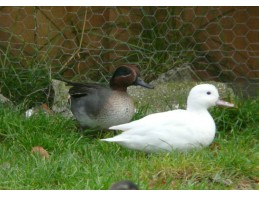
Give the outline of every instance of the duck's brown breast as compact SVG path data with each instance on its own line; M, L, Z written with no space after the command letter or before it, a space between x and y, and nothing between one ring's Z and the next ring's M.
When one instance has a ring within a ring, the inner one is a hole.
M125 92L119 91L115 91L115 89L106 101L105 104L96 119L100 122L103 128L108 128L112 126L121 124L129 122L132 118L135 112L134 102L133 101L131 97Z

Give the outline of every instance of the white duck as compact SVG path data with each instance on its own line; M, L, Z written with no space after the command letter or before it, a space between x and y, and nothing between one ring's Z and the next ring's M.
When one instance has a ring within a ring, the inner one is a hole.
M229 107L233 107L234 105L219 99L218 91L214 85L206 84L198 85L192 88L189 94L187 102L187 109L185 110L180 109L171 111L151 114L141 119L128 123L110 127L113 130L123 130L124 132L114 137L106 139L102 139L102 141L115 142L127 148L149 152L172 151L170 150L177 149L183 151L188 149L210 145L215 137L216 126L214 121L207 109L210 107L217 105L221 105Z

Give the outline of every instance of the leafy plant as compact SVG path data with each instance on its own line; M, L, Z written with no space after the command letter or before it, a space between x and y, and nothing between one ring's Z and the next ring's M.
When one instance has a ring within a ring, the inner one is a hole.
M234 102L236 106L235 108L222 108L216 107L211 110L211 112L213 116L217 126L217 130L219 131L223 131L227 133L233 133L247 131L247 128L251 128L249 132L253 132L258 134L259 131L258 126L259 118L258 114L259 108L259 100L257 99L251 100L240 100L241 99L234 101Z
M16 104L24 103L28 107L34 106L35 104L39 104L39 102L43 102L48 103L50 95L50 88L48 88L50 83L50 78L51 74L50 67L47 66L45 62L40 61L37 57L28 59L21 49L19 56L17 57L13 54L7 49L5 52L1 51L3 53L5 59L0 58L0 73L1 83L0 85L1 89L1 93L3 94L11 100ZM23 62L20 60L24 60Z

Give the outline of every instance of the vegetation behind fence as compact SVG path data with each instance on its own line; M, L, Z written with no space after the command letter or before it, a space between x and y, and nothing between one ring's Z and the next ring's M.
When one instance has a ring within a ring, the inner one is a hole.
M138 64L144 77L148 81L155 79L160 73L188 64L193 72L193 79L201 81L218 81L230 84L240 95L258 97L259 80L259 7L0 7L0 14L0 92L11 99L17 102L21 100L33 100L38 101L44 99L48 100L51 95L50 79L61 77L79 81L95 80L100 82L106 81L115 67L121 64L134 63Z

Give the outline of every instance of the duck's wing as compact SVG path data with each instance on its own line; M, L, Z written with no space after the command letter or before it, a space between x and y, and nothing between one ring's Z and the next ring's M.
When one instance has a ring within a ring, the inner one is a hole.
M103 107L105 104L107 97L108 99L111 93L110 89L106 87L99 84L89 83L87 84L75 84L70 88L69 93L71 96L71 111L79 117L83 116L84 118L86 115L90 117L98 115L100 111Z
M94 94L96 94L96 92L102 92L105 88L106 90L106 87L102 85L93 83L89 83L87 84L74 84L74 86L72 86L69 90L69 94L73 97L78 97Z
M84 83L74 82L63 79L58 79L66 83L67 86L72 86L69 90L69 94L73 97L79 97L91 94L94 94L96 92L100 92L102 90L107 88L107 87L101 84L93 83Z
M190 113L184 110L175 110L167 112L154 114L145 117L139 120L129 123L112 127L112 129L120 129L126 131L112 138L104 139L102 141L115 142L124 146L132 149L143 150L149 152L155 152L161 150L165 150L169 151L174 148L183 150L193 146L195 144L197 144L195 133L193 127L194 124L187 121L192 117Z
M99 84L93 83L76 83L72 82L74 83L68 83L68 85L72 85L73 86L69 89L69 93L71 96L75 96L78 97L87 95L92 94L96 92L98 92L103 89L107 87L104 86Z
M154 126L166 124L171 122L172 121L176 121L180 118L176 115L179 113L184 113L187 111L185 110L176 110L172 111L162 112L158 113L150 114L138 120L133 121L129 123L113 126L108 129L115 130L120 130L124 131L133 130L137 128L143 128L143 130L148 129L154 128Z

